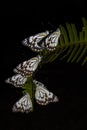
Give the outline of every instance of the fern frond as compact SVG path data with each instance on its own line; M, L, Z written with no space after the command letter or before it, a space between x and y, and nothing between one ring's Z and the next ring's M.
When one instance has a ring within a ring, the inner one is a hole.
M72 28L70 24L66 23L66 26L68 31L70 42L71 44L74 40L74 36Z
M87 56L86 56L83 61L82 65L86 64L87 60Z
M78 58L84 48L85 45L83 44L79 44L79 51L78 49L74 57L72 58L71 63L75 62Z
M61 35L63 36L64 42L65 44L69 43L69 41L67 33L65 29L61 24L59 27L61 31ZM61 41L60 44L63 44Z
M79 57L78 58L76 62L78 63L87 52L87 44L86 46L83 50Z
M80 36L79 40L80 39L79 41L82 42L84 41L84 34L81 30L81 32L79 32L79 38Z
M70 62L72 59L74 55L75 55L79 48L79 44L77 43L72 51L72 52L69 57L67 61L68 62Z
M79 40L77 30L75 24L71 24L72 29L73 33L74 41L78 41Z
M82 18L83 24L82 29L81 27L80 32L77 30L75 24L70 24L66 23L66 27L65 27L61 25L59 27L61 31L61 34L58 45L56 49L53 53L51 51L51 53L46 51L45 54L43 52L44 62L45 63L52 62L57 58L62 61L63 60L67 62L68 63L80 63L81 65L85 65L87 61L87 22L85 18Z
M82 18L83 23L84 27L85 37L85 41L87 41L87 20L84 18Z

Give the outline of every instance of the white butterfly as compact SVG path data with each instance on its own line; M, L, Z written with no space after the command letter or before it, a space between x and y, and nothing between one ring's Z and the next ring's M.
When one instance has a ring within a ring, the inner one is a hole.
M29 94L27 92L23 97L14 104L12 110L14 111L12 112L16 112L29 113L31 110L32 112L32 102Z
M5 82L13 85L16 87L22 87L25 83L27 80L28 79L20 74L17 74L7 79Z
M56 31L48 35L44 41L43 40L42 47L46 46L45 47L46 49L50 51L51 51L55 50L57 45L58 45L58 41L61 33L60 34L60 30L59 27Z
M39 45L42 43L40 43L42 39L48 35L50 33L47 31L45 32L39 33L33 36L31 36L27 38L25 38L22 42L23 45L27 46L32 50L36 52L39 52L43 50L44 48Z
M47 90L47 89L44 85L44 84L38 81L34 80L32 81L34 82L36 86L35 97L37 103L41 105L46 105L50 103L51 102L58 102L59 101L58 97L51 92Z
M26 77L31 77L34 71L37 69L38 65L41 61L41 56L39 55L36 57L34 57L29 60L23 62L16 67L16 69L14 69L14 72L18 73Z

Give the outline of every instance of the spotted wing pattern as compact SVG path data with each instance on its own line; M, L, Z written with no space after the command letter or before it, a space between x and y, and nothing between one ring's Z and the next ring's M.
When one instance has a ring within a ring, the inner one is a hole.
M39 52L43 50L44 48L40 46L40 44L41 40L49 34L49 32L47 31L45 32L39 33L33 36L31 36L27 38L25 38L22 42L22 44L29 47L32 51Z
M60 30L61 29L57 29L56 31L48 35L44 41L43 40L42 47L44 47L48 50L50 51L54 51L55 50L57 45L58 45L58 41L60 37L60 33L61 35Z
M39 63L40 63L41 59L41 56L39 55L36 57L34 57L28 60L23 62L16 67L16 69L14 69L14 72L19 73L24 76L27 77L31 77L33 73L37 68Z
M28 79L20 74L17 74L7 79L5 82L13 85L18 88L18 87L22 87L25 83L27 80Z
M29 94L27 92L23 97L14 104L12 110L14 111L12 112L17 112L28 113L32 111L32 102Z
M59 101L58 97L51 92L47 90L48 89L44 86L45 85L40 82L35 80L32 81L34 82L36 86L35 97L37 103L41 105L46 105L50 103L51 102L58 102Z

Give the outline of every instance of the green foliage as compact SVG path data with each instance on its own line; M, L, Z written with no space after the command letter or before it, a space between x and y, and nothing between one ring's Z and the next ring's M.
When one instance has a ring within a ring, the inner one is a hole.
M44 50L44 51L40 53L43 57L42 65L43 64L47 64L45 63L53 62L56 58L61 61L66 61L68 63L80 63L81 65L85 65L87 62L87 20L84 18L82 18L83 26L81 30L79 32L76 28L75 24L72 24L66 23L66 27L65 27L61 25L59 27L61 31L61 34L58 45L55 51L51 52L50 52L46 50Z
M55 51L51 52L47 50L43 50L42 52L38 53L43 57L41 63L39 64L39 68L40 67L44 64L53 62L56 58L57 59L60 61L64 61L68 63L80 63L81 65L85 65L87 62L87 22L85 18L82 18L83 24L83 26L81 30L79 32L76 28L75 24L70 24L66 23L66 27L65 27L61 25L59 27L61 31L61 35L59 41L58 46L57 46ZM29 78L28 78L26 83L25 83L23 87L24 91L22 92L28 92L30 95L32 102L33 102L35 96L34 95L36 87L34 83L33 82L33 78L31 77Z
M26 93L26 92L29 93L30 97L32 101L32 104L35 104L33 103L34 101L34 97L35 97L34 93L35 93L36 86L33 81L32 77L29 77L27 80L27 81L22 88L24 90L21 92ZM33 107L32 110L33 112Z

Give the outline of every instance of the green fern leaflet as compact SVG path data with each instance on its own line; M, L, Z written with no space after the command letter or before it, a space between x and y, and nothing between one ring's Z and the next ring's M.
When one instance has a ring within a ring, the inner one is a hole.
M72 24L66 23L66 27L65 27L61 25L59 27L61 31L61 34L59 42L57 47L55 51L51 52L45 50L42 52L41 53L42 57L43 55L43 60L42 64L45 63L43 64L54 61L57 57L59 59L57 60L63 61L63 60L67 62L68 63L80 63L81 65L85 65L87 62L87 20L84 18L82 18L83 26L80 32L78 31L77 30L75 24Z

